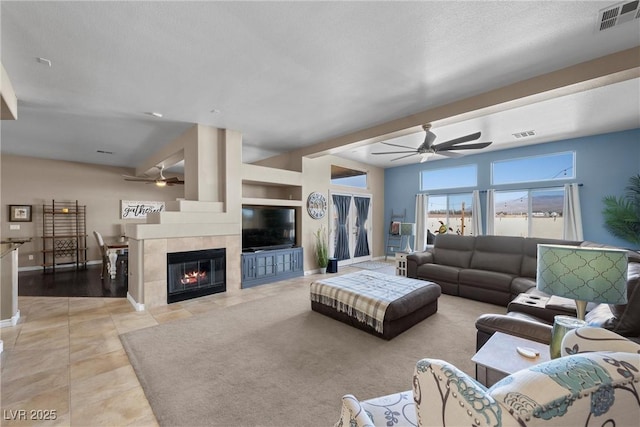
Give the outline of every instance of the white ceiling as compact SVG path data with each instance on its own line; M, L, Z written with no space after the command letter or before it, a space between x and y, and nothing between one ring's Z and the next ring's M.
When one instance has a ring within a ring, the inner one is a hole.
M18 121L2 121L1 153L7 153L118 166L135 167L195 123L238 130L243 133L243 161L249 162L334 138L582 62L640 45L638 20L600 32L595 30L598 12L615 1L389 2L18 2L0 1L1 59L18 97ZM439 142L481 130L485 139L495 142L487 150L640 127L640 78L434 129ZM418 155L404 161L389 162L394 156L371 156L367 153L392 149L379 144L346 151L339 155L386 167L418 161ZM421 133L390 142L417 147L424 137ZM537 137L517 142L511 133L535 129ZM52 61L51 67L37 61L38 56ZM148 112L161 112L164 118L149 117Z

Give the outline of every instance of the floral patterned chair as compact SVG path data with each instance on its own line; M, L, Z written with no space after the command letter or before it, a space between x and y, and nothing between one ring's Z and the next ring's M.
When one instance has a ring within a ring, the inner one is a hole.
M374 426L565 426L587 426L596 425L637 426L640 419L640 345L631 342L610 331L597 328L581 328L569 333L563 342L563 357L514 373L487 389L462 371L442 360L424 359L417 362L413 379L413 390L360 402L352 395L344 395L340 421L336 422L336 427ZM596 351L604 347L608 351Z

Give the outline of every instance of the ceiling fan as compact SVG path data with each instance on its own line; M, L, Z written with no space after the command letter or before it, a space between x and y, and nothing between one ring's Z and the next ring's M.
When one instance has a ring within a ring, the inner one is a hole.
M468 144L463 144L480 138L482 132L478 132L440 143L440 144L433 144L437 136L430 131L431 125L427 124L422 126L426 133L424 141L420 146L415 149L400 151L392 151L375 153L371 153L372 155L391 154L400 154L411 153L392 159L391 161L398 160L418 154L422 156L420 163L424 162L433 154L437 154L449 157L458 157L463 155L454 151L458 150L481 149L488 146L493 142L487 142ZM409 147L391 143L381 142L386 145L408 149Z
M156 166L157 169L159 169L159 175L156 177L139 177L135 176L123 175L126 181L140 182L144 182L148 184L155 183L155 185L160 187L177 185L180 184L184 184L184 181L179 179L178 177L170 177L168 178L164 177L163 172L164 166Z

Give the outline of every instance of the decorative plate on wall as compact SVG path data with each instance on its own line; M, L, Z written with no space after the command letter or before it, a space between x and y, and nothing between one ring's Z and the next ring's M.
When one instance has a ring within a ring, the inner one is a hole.
M313 192L308 196L307 203L307 209L310 216L315 219L319 219L325 216L327 208L327 200L325 196L321 193L317 192Z

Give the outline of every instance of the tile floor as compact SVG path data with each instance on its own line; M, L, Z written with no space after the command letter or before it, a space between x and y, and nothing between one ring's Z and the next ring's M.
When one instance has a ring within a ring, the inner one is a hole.
M243 290L235 294L218 294L137 313L127 300L122 298L60 297L19 297L20 321L15 327L0 328L0 337L3 341L4 351L1 355L0 388L1 426L50 425L95 426L155 426L157 422L120 341L119 335L131 331L181 319L212 310L222 310L226 307L269 296L279 292L282 287L307 286L314 276L299 278ZM359 270L352 267L342 267L339 274ZM388 267L377 271L393 274L393 263Z

